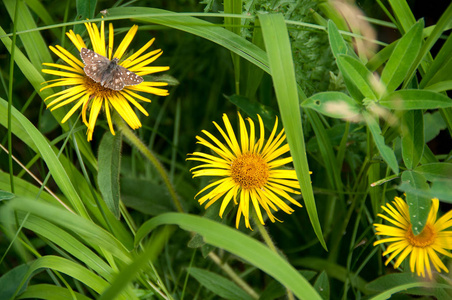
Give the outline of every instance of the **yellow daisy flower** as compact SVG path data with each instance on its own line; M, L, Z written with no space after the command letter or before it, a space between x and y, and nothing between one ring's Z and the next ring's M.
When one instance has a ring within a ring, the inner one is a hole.
M398 268L405 258L410 254L410 266L411 272L416 272L418 276L425 277L425 270L427 270L428 278L432 278L431 263L439 273L442 270L449 272L447 268L437 255L439 253L452 258L452 254L448 250L452 249L452 231L444 230L452 226L452 210L447 213L437 220L437 215L439 206L439 202L437 198L432 199L432 204L425 227L420 234L414 235L412 231L412 225L410 221L408 206L405 201L398 197L395 197L394 206L389 203L381 207L389 216L382 214L377 215L396 226L380 224L374 224L376 231L376 235L384 235L389 237L375 242L373 246L384 243L388 243L389 245L383 256L390 254L384 265L386 265L399 254L393 268Z
M102 107L105 111L110 130L113 135L115 134L111 120L111 109L116 110L129 126L135 130L142 126L130 103L148 117L148 112L136 101L152 102L138 92L167 96L169 91L157 87L167 86L167 83L144 81L136 85L126 86L120 90L110 89L95 81L84 73L84 63L79 59L79 55L75 56L61 46L49 47L65 64L44 63L43 65L57 69L42 69L43 73L59 76L62 78L46 81L47 85L43 89L58 87L68 87L48 97L44 101L51 100L47 107L53 110L76 101L76 103L64 117L62 123L66 122L78 108L82 106L82 118L87 128L87 137L88 141L92 140L95 123ZM108 46L106 42L104 20L99 29L95 23L85 23L93 51L111 60L116 59L121 60L118 64L139 76L143 76L154 73L169 70L168 66L158 67L147 66L156 60L162 53L160 49L142 54L154 43L154 37L140 49L128 58L122 58L138 29L137 25L132 26L114 53L114 34L113 25L109 23ZM81 36L70 30L66 34L79 52L84 48L88 48ZM87 119L87 111L89 111L89 119Z
M292 162L292 157L280 157L289 151L289 144L283 144L286 138L283 130L276 135L278 122L277 118L274 127L267 141L264 146L264 126L261 118L258 114L260 130L260 137L256 142L255 125L251 119L247 118L249 125L249 135L243 119L239 113L240 137L240 144L237 139L227 115L223 113L223 120L226 132L215 122L213 122L227 144L223 143L210 133L204 130L202 131L212 142L197 136L198 143L207 147L217 155L195 152L187 159L205 163L191 169L193 177L206 176L222 177L211 183L199 192L195 197L205 192L207 193L198 200L202 206L207 200L206 209L219 199L223 198L219 214L221 218L227 206L233 199L238 208L236 219L236 227L238 228L242 214L245 220L246 227L251 229L249 220L250 200L252 203L255 211L261 223L264 224L260 207L263 208L272 222L276 220L271 210L278 212L278 208L289 214L295 211L279 197L283 198L301 208L300 204L287 193L300 194L300 189L295 170L281 169L283 165Z

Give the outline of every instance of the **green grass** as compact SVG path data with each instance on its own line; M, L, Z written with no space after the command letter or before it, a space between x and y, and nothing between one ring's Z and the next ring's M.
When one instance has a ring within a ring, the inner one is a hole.
M364 23L350 31L344 16L331 3L314 1L248 1L224 0L224 8L219 1L117 1L112 7L109 1L3 1L0 5L0 81L0 299L297 299L385 299L397 293L406 298L422 295L444 299L452 298L451 279L444 273L436 273L431 283L411 273L408 261L394 271L394 259L387 267L382 253L388 245L373 247L377 238L372 224L380 221L381 206L406 193L413 234L423 231L433 196L440 199L440 214L448 213L452 199L452 100L446 93L452 89L452 38L450 34L452 5L447 6L433 25L425 26L423 18L417 21L406 1L366 2L360 8L371 17L348 17ZM126 56L156 37L152 48L164 51L152 66L171 66L169 71L146 76L145 80L168 82L169 97L143 95L153 102L141 102L149 117L136 110L143 127L133 132L117 115L113 116L117 136L112 137L104 111L100 113L91 143L86 141L86 128L77 112L64 124L59 123L72 105L49 111L43 100L64 88L41 89L44 81L57 78L41 72L43 63L61 63L48 46L60 45L77 57L77 49L64 33L72 29L88 42L89 38L83 24L87 19L98 24L102 19L115 25L115 47L134 23L140 26ZM262 117L268 137L277 116L286 134L294 167L301 187L301 195L292 196L304 206L290 215L279 211L274 214L281 222L272 223L264 214L265 227L252 222L253 231L246 229L243 221L235 228L236 207L230 203L222 219L218 216L221 200L206 210L193 197L212 181L193 177L189 170L198 164L186 159L187 154L203 150L195 141L202 130L217 132L212 122L220 123L224 112L238 129L237 111L257 121L256 113ZM368 24L385 39L380 41L364 30ZM399 35L384 36L386 27ZM368 43L366 47L356 47L355 41ZM447 267L451 259L441 256Z

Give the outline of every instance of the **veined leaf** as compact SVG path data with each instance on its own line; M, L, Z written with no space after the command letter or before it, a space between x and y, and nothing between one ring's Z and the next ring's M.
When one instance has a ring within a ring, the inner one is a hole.
M351 98L345 94L340 92L323 92L314 95L302 102L301 106L305 108L310 108L315 110L324 115L334 118L339 118L355 122L360 120L360 112L362 108Z
M379 102L379 104L390 109L400 110L423 109L434 109L441 108L452 107L452 99L439 93L426 90L408 89L406 90L401 90L393 92L383 97Z
M422 41L423 19L410 28L410 30L400 39L390 57L381 75L381 81L386 87L387 92L392 92L404 81L412 64L415 60L419 52Z
M441 162L443 163L434 163L426 164L419 166L414 169L414 171L424 176L428 181L432 182L437 181L448 180L452 179L452 165L451 163L447 163Z
M109 133L111 132L106 132L101 141L99 148L99 155L98 160L99 170L97 178L100 190L109 210L119 219L120 215L119 207L120 193L119 189L120 161L122 138L120 134L114 136Z
M423 115L422 111L418 110L411 110L404 112L402 120L403 120L402 139L402 156L406 166L409 170L417 166L423 154L424 146L424 132Z
M406 191L406 200L409 209L410 219L412 226L412 230L415 235L419 234L423 229L426 223L428 215L430 210L431 204L431 198L416 194L410 191ZM406 183L415 190L428 191L429 187L426 182L426 178L420 174L410 171L404 171L401 177L402 181Z

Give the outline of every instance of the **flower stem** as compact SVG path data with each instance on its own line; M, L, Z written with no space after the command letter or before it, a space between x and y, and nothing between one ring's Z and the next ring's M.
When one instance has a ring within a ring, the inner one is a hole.
M253 220L257 227L266 245L274 252L279 255L281 255L278 251L269 234L265 227L261 223L256 214L253 210L251 214ZM291 290L289 290L286 286L287 295L289 300L295 300L295 298Z
M148 159L158 172L167 188L175 206L178 211L183 213L184 210L179 200L176 192L163 166L155 155L151 151L133 132L125 123L119 115L116 112L113 116L113 120L119 130L133 146L134 146Z
M211 251L208 255L230 278L248 294L254 299L259 299L259 295L241 278L237 275L227 263L222 262L220 258L215 254Z

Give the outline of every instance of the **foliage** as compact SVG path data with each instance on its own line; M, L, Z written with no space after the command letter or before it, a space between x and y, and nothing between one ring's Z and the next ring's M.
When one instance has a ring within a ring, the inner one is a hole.
M350 14L338 2L302 1L202 1L119 1L112 6L108 1L25 1L4 0L0 8L1 71L0 110L0 223L0 299L115 299L272 299L387 298L398 292L405 298L425 296L447 299L452 297L450 276L435 272L432 283L411 273L407 262L397 270L384 266L381 255L384 247L375 247L374 223L382 205L405 192L414 235L423 231L432 197L438 197L442 212L450 211L452 178L452 101L447 92L452 90L452 39L451 34L452 4L448 4L434 25L426 26L423 19L416 20L407 2L391 0L386 4L363 3L363 11L379 10L389 21L364 17L355 6L346 6ZM131 47L136 50L155 36L155 47L164 50L156 65L171 66L167 73L149 79L170 83L170 95L142 105L150 114L140 119L144 127L134 132L115 116L116 136L112 137L105 117L100 117L91 143L86 141L86 126L74 115L64 124L59 123L69 108L48 111L43 100L59 89L42 89L41 83L55 78L41 73L42 64L55 62L48 45L61 45L75 55L76 50L64 34L71 29L87 38L84 21L98 22L102 19L115 24L115 34L121 37L135 23L141 27ZM212 120L218 123L225 112L234 122L237 110L253 119L259 114L269 132L277 115L285 129L302 195L294 198L304 205L291 215L274 214L284 222L252 225L255 231L234 227L236 207L229 207L220 219L218 202L206 211L196 203L193 196L210 182L192 178L189 169L195 166L185 155L200 150L195 138L203 129L213 133ZM384 32L387 27L400 33L389 44L376 40L375 29Z

